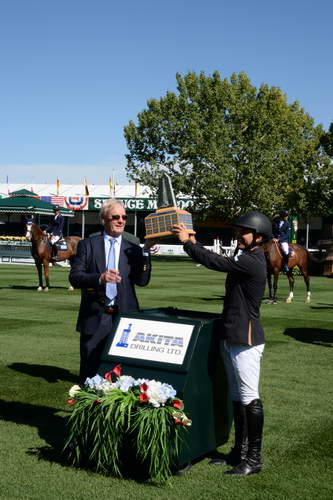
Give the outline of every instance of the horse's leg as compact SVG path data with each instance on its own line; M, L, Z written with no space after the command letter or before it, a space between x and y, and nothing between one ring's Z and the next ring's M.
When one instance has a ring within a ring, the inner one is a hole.
M39 260L35 259L35 264L37 269L39 281L39 285L37 289L37 291L42 291L43 289L43 285L42 268L42 262Z
M294 296L294 279L292 269L290 269L287 274L287 276L289 284L289 294L286 300L286 303L292 303Z
M46 286L44 290L46 292L50 291L49 290L50 285L49 280L49 261L46 259L44 259L43 262L44 272L46 284Z
M279 272L274 272L273 292L272 303L275 304L277 303L277 289L279 274Z
M299 266L300 271L302 275L307 289L307 293L306 302L309 303L311 302L310 280L310 279L307 266Z
M267 280L269 292L269 301L272 301L273 296L272 295L272 275L269 271L267 274Z

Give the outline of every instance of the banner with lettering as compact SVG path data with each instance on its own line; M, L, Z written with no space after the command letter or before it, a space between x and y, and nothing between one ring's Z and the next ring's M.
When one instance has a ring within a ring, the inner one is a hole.
M157 208L157 199L151 198L116 198L124 204L125 208L129 211L155 211ZM89 197L89 210L94 211L99 211L105 201L110 198L94 197ZM177 208L187 210L193 205L193 200L186 198L180 198L176 200L177 204Z

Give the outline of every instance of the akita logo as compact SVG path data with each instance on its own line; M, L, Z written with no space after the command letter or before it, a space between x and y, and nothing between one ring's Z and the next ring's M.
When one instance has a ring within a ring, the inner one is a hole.
M132 323L130 323L127 328L124 328L119 341L116 345L118 347L128 348L128 340L132 325Z

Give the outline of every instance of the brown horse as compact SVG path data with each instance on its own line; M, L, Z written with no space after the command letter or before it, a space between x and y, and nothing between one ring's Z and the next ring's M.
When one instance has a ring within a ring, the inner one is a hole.
M286 274L289 282L289 295L286 300L287 304L292 302L294 295L294 285L293 268L297 265L303 277L307 290L306 303L311 301L309 270L309 254L307 250L298 244L290 244L289 246L291 252L288 263L289 270ZM280 248L278 243L272 240L264 244L264 248L267 265L267 278L269 290L269 299L271 303L276 303L277 299L276 295L277 291L278 278L283 266L283 259ZM272 289L272 275L274 275L273 291Z
M50 286L49 277L49 264L53 262L52 253L52 248L47 236L39 226L29 220L26 225L26 239L32 243L31 253L33 258L34 258L38 273L39 281L38 291L48 291ZM76 253L78 242L82 239L79 237L66 237L65 240L66 241L68 250L58 250L57 257L57 261L64 261L68 259L71 263L71 259ZM44 289L43 286L42 266L43 266L46 285ZM68 290L72 291L73 287L69 286Z

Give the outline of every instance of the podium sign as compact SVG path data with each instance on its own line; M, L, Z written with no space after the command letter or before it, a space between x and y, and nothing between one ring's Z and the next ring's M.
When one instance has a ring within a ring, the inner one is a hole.
M171 307L166 308L141 310L137 312L120 314L107 341L98 372L102 376L117 364L121 363L123 374L137 378L153 379L172 385L177 392L177 396L184 400L186 414L192 421L192 426L188 427L178 462L180 466L187 462L208 454L227 441L232 421L230 402L228 396L227 381L219 347L221 334L221 315L182 310Z
M140 319L136 318L121 317L114 335L108 354L114 356L124 356L141 360L156 361L162 363L171 363L177 365L181 365L184 360L191 337L193 331L194 325L189 325L183 324Z

